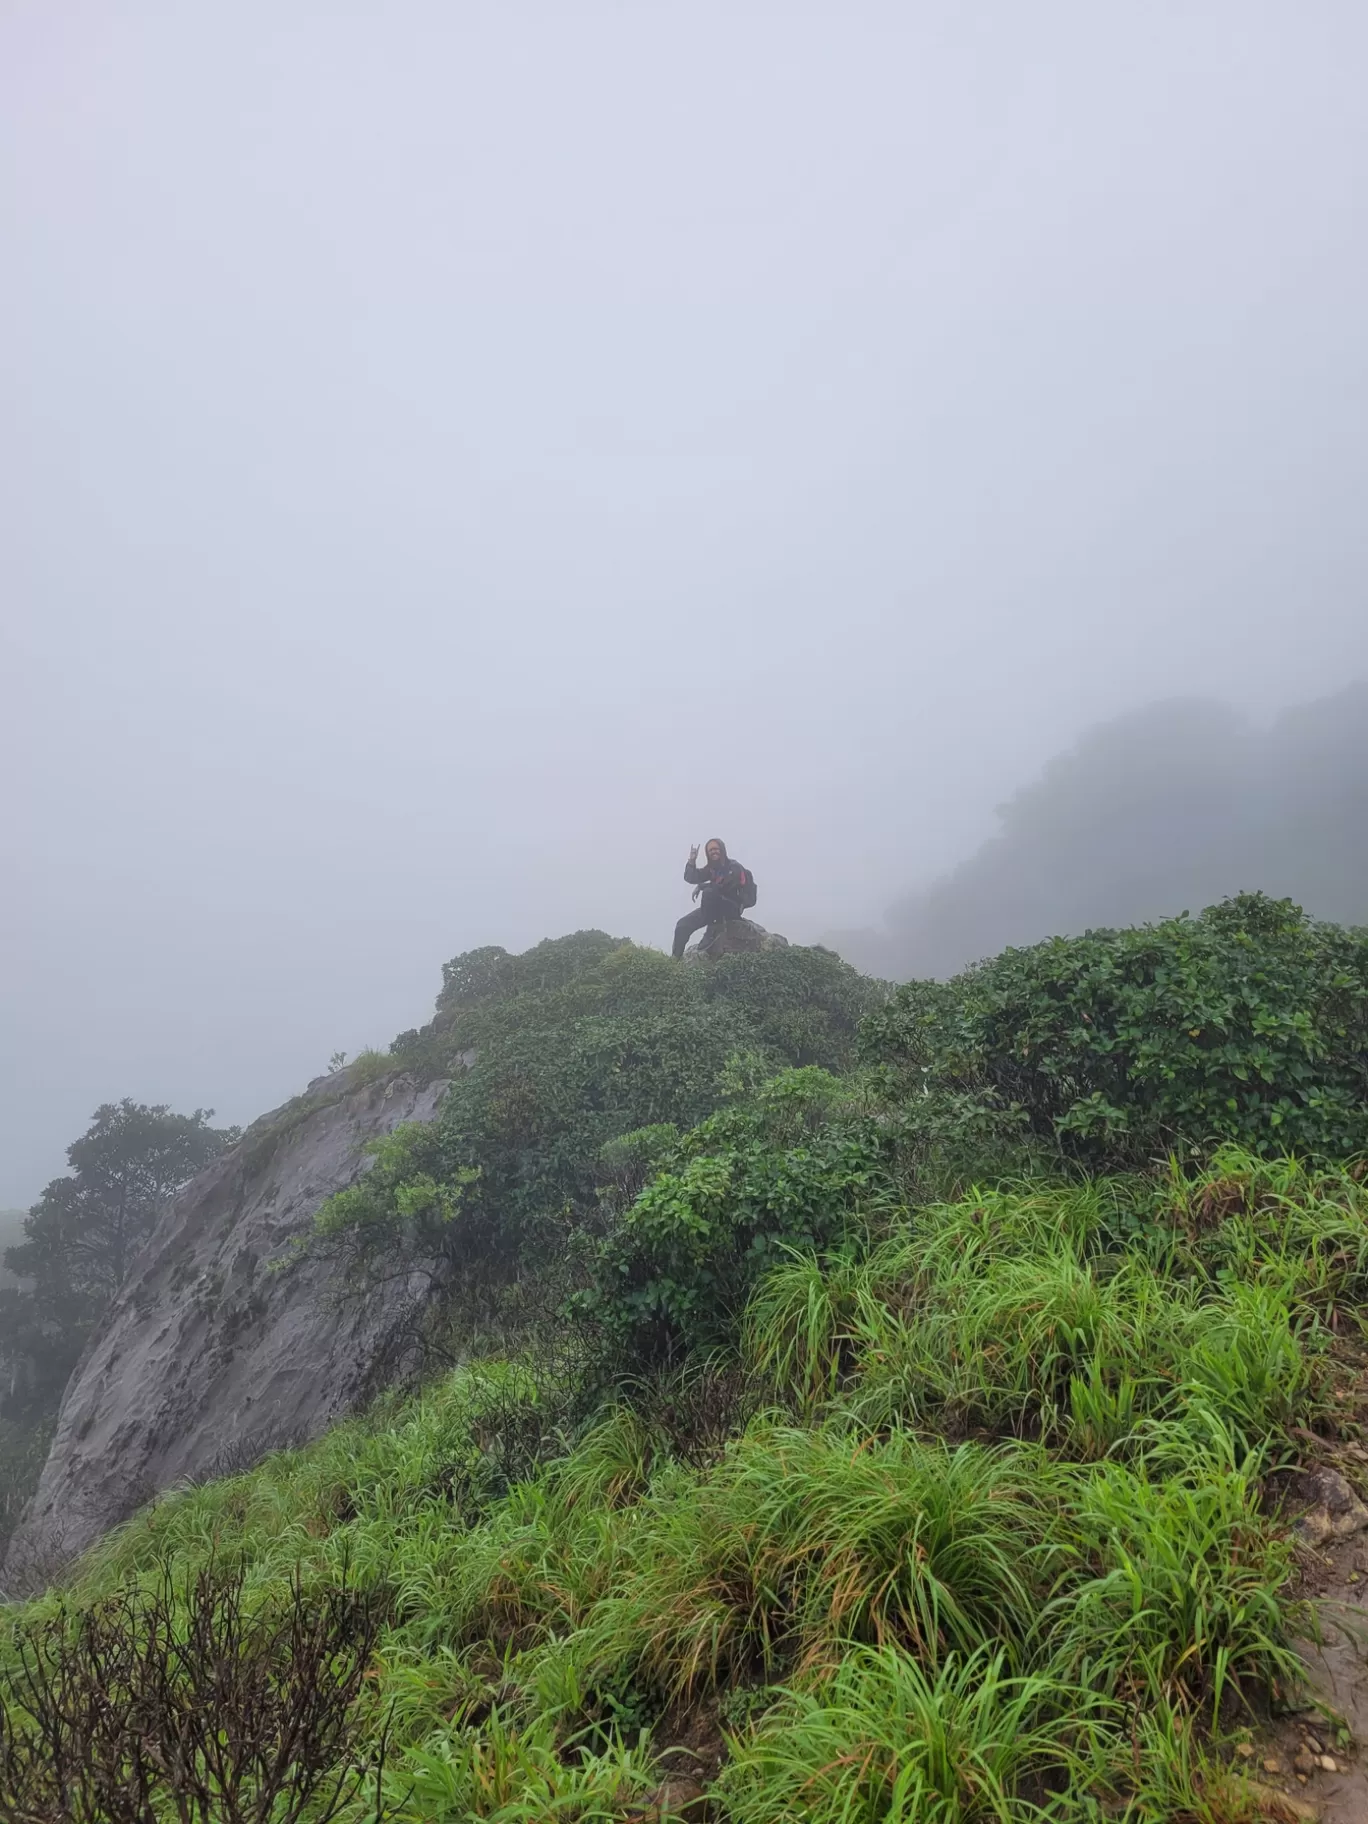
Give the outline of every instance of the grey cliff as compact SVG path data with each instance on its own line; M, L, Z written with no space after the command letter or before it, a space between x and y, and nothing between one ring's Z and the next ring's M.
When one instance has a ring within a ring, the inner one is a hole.
M396 1348L430 1289L422 1268L358 1287L335 1252L290 1252L326 1196L354 1181L365 1167L362 1144L405 1121L429 1121L443 1098L445 1082L421 1085L404 1075L362 1084L345 1070L311 1084L307 1094L254 1124L238 1143L172 1200L70 1379L40 1482L10 1545L3 1584L16 1591L39 1581L161 1490L249 1463L270 1448L312 1439L369 1395L377 1375L393 1371Z

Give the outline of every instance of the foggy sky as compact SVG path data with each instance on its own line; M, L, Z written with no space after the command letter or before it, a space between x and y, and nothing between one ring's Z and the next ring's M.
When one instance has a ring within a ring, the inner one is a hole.
M0 1206L30 1202L100 1101L127 1095L247 1120L350 1051L426 1018L446 956L592 925L664 945L688 895L679 877L687 845L718 832L760 877L759 920L796 938L862 923L976 849L1006 798L1087 726L1160 697L1217 696L1260 718L1368 672L1368 111L1368 10L1357 0L987 4L509 4L5 0L0 7L0 696L7 833L0 910Z
M1186 698L1157 702L1094 727L998 810L998 829L979 849L940 879L890 905L880 926L828 934L827 941L856 966L888 980L949 975L1008 946L1197 911L1250 889L1291 900L1315 918L1368 927L1368 679L1291 709L1264 727L1219 701Z

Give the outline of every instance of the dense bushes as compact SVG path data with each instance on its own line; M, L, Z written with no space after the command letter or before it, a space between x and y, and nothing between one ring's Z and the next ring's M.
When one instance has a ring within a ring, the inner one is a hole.
M321 1226L432 1253L462 1267L512 1274L535 1252L563 1254L569 1233L599 1226L604 1150L626 1133L651 1127L693 1128L745 1085L794 1064L838 1069L851 1061L861 1013L882 999L881 991L827 952L796 949L727 959L714 968L682 969L658 953L585 932L512 957L489 948L448 963L436 1021L397 1053L401 1060L439 1047L454 1078L437 1123L381 1142L376 1165L358 1188L326 1206Z
M1252 896L1153 928L1101 933L1008 953L948 984L912 983L889 1000L826 952L796 950L727 959L716 968L680 970L658 955L588 932L514 957L481 951L449 964L436 1031L460 1062L438 1122L381 1141L371 1175L324 1209L321 1227L432 1255L455 1271L517 1277L531 1258L594 1330L598 1349L617 1368L659 1365L733 1339L738 1313L756 1280L786 1247L830 1248L906 1200L925 1201L979 1177L1143 1164L1175 1147L1196 1159L1222 1138L1334 1156L1368 1142L1368 938L1309 922L1293 906ZM849 1063L857 1033L869 1068L862 1078L831 1074Z
M437 999L438 1024L461 1011L501 1003L524 994L546 994L593 970L626 942L593 929L558 939L547 939L519 955L511 955L499 946L488 946L460 955L442 966L443 984Z
M335 1774L366 1776L355 1814L427 1823L659 1816L707 1783L718 1816L817 1824L1253 1817L1223 1750L1297 1680L1291 1551L1275 1496L1279 1473L1350 1424L1345 1382L1362 1367L1342 1342L1368 1301L1368 1188L1346 1154L1363 1142L1364 940L1307 923L1291 907L1251 898L1165 925L1011 953L947 985L912 984L891 1004L820 951L686 969L591 933L514 958L481 951L450 966L439 1019L399 1050L456 1071L440 1120L379 1142L370 1174L321 1212L320 1229L360 1247L444 1250L449 1264L572 1295L552 1330L448 1376L252 1473L166 1498L91 1555L74 1590L0 1621L0 1687L11 1771L40 1782L46 1725L25 1673L46 1640L82 1650L82 1618L150 1613L150 1639L206 1641L194 1593L228 1564L247 1612L267 1619L363 1601L367 1668L340 1642ZM117 1709L77 1725L113 1766L131 1767L133 1717ZM269 1788L258 1761L242 1809ZM849 1056L863 1013L865 1067Z
M966 1093L991 1109L1020 1111L1031 1130L1092 1164L1142 1163L1182 1142L1196 1151L1228 1139L1268 1152L1292 1150L1339 1158L1368 1148L1368 934L1312 922L1289 902L1245 894L1201 913L1131 930L1101 931L1006 952L945 984L917 982L903 988L864 1028L865 1057L891 1065L930 1090Z
M736 1342L743 1305L760 1276L795 1249L827 1248L897 1202L890 1131L867 1111L842 1105L846 1086L828 1073L809 1067L785 1072L760 1088L749 1104L712 1117L655 1159L655 1173L599 1244L593 1259L594 1286L574 1300L574 1310L594 1324L615 1365L637 1369L679 1360L691 1352Z
M700 973L699 988L706 1003L743 1013L752 1026L759 1048L792 1064L838 1069L849 1061L855 1049L861 1019L885 1004L887 986L859 975L829 949L794 947L781 950L728 956Z

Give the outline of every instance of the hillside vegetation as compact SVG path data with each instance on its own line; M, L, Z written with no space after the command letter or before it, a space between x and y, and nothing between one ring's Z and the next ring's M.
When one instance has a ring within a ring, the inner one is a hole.
M796 951L685 971L596 935L452 964L434 1025L397 1041L391 1067L458 1074L440 1120L382 1141L371 1173L320 1211L316 1246L349 1248L363 1276L420 1251L448 1265L430 1337L438 1356L477 1336L479 1351L301 1450L161 1500L90 1554L67 1586L10 1611L0 1638L0 1815L22 1819L626 1819L673 1815L795 1822L1274 1818L1230 1751L1297 1688L1298 1584L1278 1491L1305 1454L1359 1433L1361 1313L1368 1298L1368 935L1313 925L1288 905L1248 896L1193 919L1012 951L947 985L912 984L889 997L824 953Z
M18 1210L0 1210L0 1288L16 1284L16 1277L4 1264L4 1252L21 1240L26 1211Z

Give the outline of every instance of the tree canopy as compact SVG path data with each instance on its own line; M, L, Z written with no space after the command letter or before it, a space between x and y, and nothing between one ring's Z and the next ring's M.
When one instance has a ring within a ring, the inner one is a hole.
M165 1105L144 1105L126 1099L98 1107L87 1131L68 1148L69 1173L51 1181L22 1223L22 1239L3 1251L10 1282L0 1287L0 1535L17 1502L17 1486L36 1469L34 1440L44 1437L69 1375L104 1307L122 1284L166 1200L237 1139L238 1129L212 1127L212 1109L180 1115ZM6 1462L23 1467L19 1478Z

